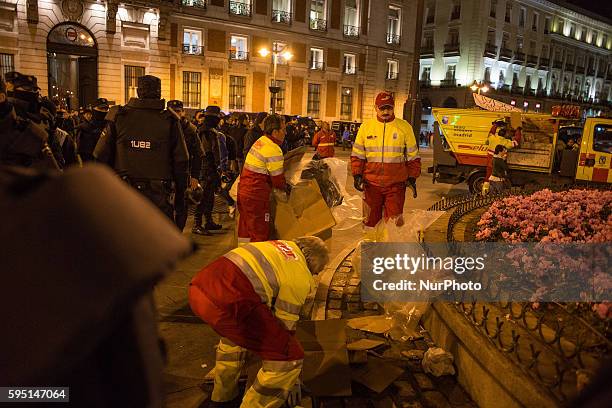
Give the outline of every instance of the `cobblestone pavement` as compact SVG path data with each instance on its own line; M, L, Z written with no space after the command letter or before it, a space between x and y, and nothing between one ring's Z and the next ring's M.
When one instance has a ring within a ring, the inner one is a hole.
M477 407L458 383L455 376L443 376L438 378L424 372L421 363L425 351L435 345L426 332L422 330L423 338L411 341L398 342L386 337L347 328L348 342L364 338L385 341L384 345L369 354L368 358L382 357L387 362L404 370L401 376L384 392L377 394L353 382L353 397L338 399L321 399L321 407L347 407L356 408L365 407L438 408L460 408ZM376 303L365 303L361 301L360 290L361 283L358 272L353 269L351 260L353 253L352 251L339 265L331 281L327 298L326 319L346 319L371 315L379 315L384 313L383 307Z

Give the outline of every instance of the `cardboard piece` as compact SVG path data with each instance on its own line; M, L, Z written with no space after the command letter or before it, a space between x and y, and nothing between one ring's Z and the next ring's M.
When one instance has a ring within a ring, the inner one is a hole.
M387 316L381 315L383 316L371 316L355 318L348 320L348 326L354 329L366 331L374 333L381 334L385 333L391 330L393 324L393 320Z
M321 194L318 186L315 180L303 180L293 187L288 201L284 202L273 194L272 209L272 216L274 220L275 239L293 239L307 235L316 235L322 233L336 225L335 220L331 211L327 206Z
M353 367L351 371L351 376L352 380L368 388L377 393L381 393L382 392L403 374L404 370L396 366L385 361L384 359L372 356L365 365Z
M384 341L368 339L360 339L347 345L347 349L350 351L354 351L367 350L375 348L381 345L385 344Z
M352 392L350 383L351 373L346 345L345 320L336 320L302 321L298 323L296 334L302 345L305 353L302 378L305 387L314 397L336 397L351 396Z

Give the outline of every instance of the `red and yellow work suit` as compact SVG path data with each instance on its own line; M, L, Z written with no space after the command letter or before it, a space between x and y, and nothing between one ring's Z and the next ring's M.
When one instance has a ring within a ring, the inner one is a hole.
M488 182L490 177L492 173L492 164L496 146L502 145L508 149L508 150L518 146L520 144L522 137L522 133L520 128L515 131L514 138L511 140L497 134L498 125L493 125L488 135L485 143L488 147L487 156L487 165L486 169L485 182Z
M416 140L411 125L402 119L396 118L388 122L384 122L377 118L366 121L360 127L352 150L351 163L353 176L362 174L364 181L364 223L366 227L374 227L381 220L384 207L386 219L398 217L403 213L407 177L419 178L421 171L421 164Z
M334 131L321 129L320 131L316 133L314 137L312 142L312 146L316 148L317 151L322 158L334 157L334 149L336 138Z
M286 185L283 166L284 162L283 154L278 142L270 136L264 135L253 144L246 157L238 186L237 203L239 213L238 230L238 245L250 242L265 241L269 239L270 229L270 194L273 188L284 190Z
M309 293L316 286L302 252L294 241L268 241L248 244L231 251L200 271L192 280L189 290L189 299L192 310L212 327L222 337L217 348L214 385L212 400L218 402L230 401L238 396L238 382L247 349L262 357L263 365L252 387L247 391L243 399L242 407L278 407L282 405L296 382L301 371L304 352L294 333L301 309Z

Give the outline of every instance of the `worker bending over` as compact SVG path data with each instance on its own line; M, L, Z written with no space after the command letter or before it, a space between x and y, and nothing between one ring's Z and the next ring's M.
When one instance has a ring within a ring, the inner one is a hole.
M505 120L500 119L493 122L485 143L488 147L487 156L487 163L485 181L483 184L483 194L487 193L489 189L489 178L491 177L493 166L493 158L495 154L495 149L499 144L509 150L519 145L522 138L522 128L518 127L515 131L512 139L508 139L508 125Z
M264 407L268 408L281 407L298 380L301 370L304 353L301 345L295 336L296 326L302 306L315 284L313 277L321 271L329 260L329 252L322 240L313 236L299 238L292 241L270 241L247 244L231 251L201 270L192 280L189 291L189 299L192 310L213 328L222 337L217 347L214 384L211 400L219 406L233 406L238 400L238 382L247 350L258 354L263 361L263 366L251 388L245 394L241 407L252 408Z

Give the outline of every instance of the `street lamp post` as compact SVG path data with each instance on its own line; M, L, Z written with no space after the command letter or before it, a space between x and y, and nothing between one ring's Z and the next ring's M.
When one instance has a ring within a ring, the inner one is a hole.
M470 89L474 92L479 94L488 92L489 88L487 84L483 82L477 82L475 79L473 83L470 87Z
M275 114L276 110L276 105L277 95L281 89L277 84L276 80L278 60L279 57L283 57L287 61L292 58L292 54L287 50L282 50L282 52L277 48L277 44L274 44L273 52L271 52L266 48L259 49L259 53L262 57L266 57L272 53L273 68L273 77L272 84L268 87L271 94L270 107L271 114Z

